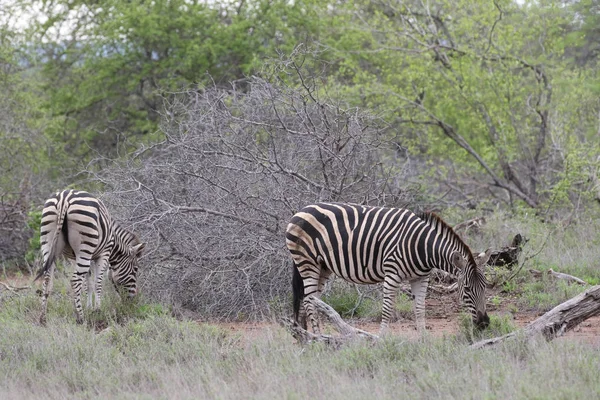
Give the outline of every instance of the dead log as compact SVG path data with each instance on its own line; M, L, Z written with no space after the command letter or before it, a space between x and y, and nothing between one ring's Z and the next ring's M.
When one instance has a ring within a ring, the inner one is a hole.
M471 348L477 349L491 346L520 335L529 338L541 335L548 341L552 340L557 337L561 336L585 320L589 318L600 314L600 284L588 289L584 292L573 298L557 306L521 329L503 336L480 341L471 345Z
M344 343L357 338L362 338L374 341L379 340L378 336L351 326L345 322L337 312L330 306L318 298L312 296L305 300L313 304L319 314L325 315L336 330L342 336L336 336L324 334L314 334L304 329L294 321L289 318L283 318L280 323L291 332L292 336L302 344L317 342L322 342L337 347Z
M510 245L502 248L499 250L492 252L489 260L487 265L494 266L505 267L511 269L514 265L518 264L518 258L521 252L522 252L523 246L527 243L528 239L524 237L520 234L514 235L514 237Z

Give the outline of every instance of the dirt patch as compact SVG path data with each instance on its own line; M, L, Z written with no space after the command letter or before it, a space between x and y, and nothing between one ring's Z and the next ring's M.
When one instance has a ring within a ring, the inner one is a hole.
M279 329L279 325L272 322L253 322L249 323L241 322L229 322L225 323L215 322L213 324L221 327L229 332L238 334L247 342L251 342L259 338L271 335L275 331ZM557 340L568 341L572 340L590 344L596 347L600 348L600 316L596 316L588 319L562 337L555 339ZM436 337L441 337L448 335L456 334L459 328L458 323L458 314L440 318L427 318L428 333ZM401 320L391 323L389 327L388 333L410 338L417 338L418 334L415 328L414 322L409 320ZM371 333L377 334L379 330L379 323L367 321L348 321L351 325ZM514 319L515 325L521 328L538 317L538 316L532 313L525 313L521 314L517 314Z
M580 324L572 330L568 332L562 337L556 340L574 340L583 342L591 344L595 347L600 348L600 316L596 316L588 319Z

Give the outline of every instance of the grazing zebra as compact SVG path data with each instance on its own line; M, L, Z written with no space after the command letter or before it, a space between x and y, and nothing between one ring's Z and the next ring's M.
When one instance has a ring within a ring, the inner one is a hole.
M43 257L43 266L34 280L44 276L42 288L42 311L40 317L40 324L46 324L47 298L51 290L56 258L61 253L74 264L75 270L71 280L73 290L77 322L83 323L81 293L84 275L87 275L88 307L92 307L93 297L95 291L95 308L100 306L103 275L106 267L110 266L109 276L115 287L125 289L131 298L137 292L138 259L144 246L134 234L126 230L113 221L103 203L87 192L74 190L67 190L57 193L46 201L42 214L40 239ZM90 273L93 260L94 274Z
M286 230L286 243L294 262L292 285L294 294L294 311L296 322L299 318L301 301L311 296L320 296L325 282L332 273L348 281L363 284L383 283L383 301L381 333L387 328L400 282L405 279L409 280L413 296L417 329L422 332L425 328L425 299L430 273L433 268L441 269L458 277L460 297L480 329L489 326L489 318L486 312L485 295L486 280L480 268L489 258L489 251L476 262L469 248L440 217L429 213L417 215L406 209L377 207L334 203L318 203L304 208L293 216ZM313 304L304 301L304 309L315 333L319 333L318 319Z

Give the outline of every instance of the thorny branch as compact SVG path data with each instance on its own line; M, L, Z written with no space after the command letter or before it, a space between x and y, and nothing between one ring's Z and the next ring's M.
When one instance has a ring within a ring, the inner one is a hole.
M307 76L299 62L288 67L300 79L297 87L270 83L258 78L248 79L245 93L235 89L212 88L188 93L187 99L180 95L165 114L165 141L139 154L137 158L97 173L97 178L109 186L109 194L102 200L150 245L141 270L145 291L158 299L184 306L214 317L243 318L257 317L287 304L292 263L285 247L284 232L291 216L302 207L317 200L405 206L411 204L413 193L403 177L407 172L396 161L395 139L386 124L378 118L317 96L317 79Z

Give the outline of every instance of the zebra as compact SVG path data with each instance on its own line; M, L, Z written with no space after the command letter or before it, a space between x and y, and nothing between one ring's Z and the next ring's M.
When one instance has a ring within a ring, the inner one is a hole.
M118 291L125 290L131 298L136 295L137 287L138 257L140 257L145 244L140 242L137 236L122 227L114 221L101 201L85 191L73 190L65 190L55 194L46 201L42 213L40 239L44 264L34 280L44 277L42 288L42 310L39 321L42 325L46 325L47 301L52 285L56 257L62 253L74 266L74 272L71 279L71 285L74 292L74 300L77 324L83 322L81 295L84 275L87 279L88 307L99 307L101 302L102 280L106 267L110 266L109 277ZM92 262L94 267L94 277L91 270Z
M483 329L490 325L486 309L485 290L487 283L480 267L487 263L491 250L475 259L470 249L452 229L435 213L422 213L418 215L406 209L356 205L339 203L318 203L305 207L293 216L286 230L286 243L294 264L292 282L295 321L299 321L301 301L303 301L305 316L309 319L316 334L320 333L314 305L306 300L310 295L320 297L325 283L332 273L350 282L364 284L383 283L383 302L380 334L386 331L394 305L397 291L402 280L407 279L410 283L413 296L417 330L422 333L425 329L425 298L431 270L436 267L458 277L458 290L464 306L471 314L476 327ZM302 324L306 330L306 317Z

